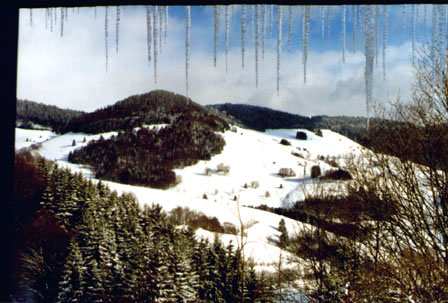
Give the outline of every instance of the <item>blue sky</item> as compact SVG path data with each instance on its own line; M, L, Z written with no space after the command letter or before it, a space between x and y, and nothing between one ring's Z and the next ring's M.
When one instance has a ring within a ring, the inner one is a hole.
M265 58L261 60L261 38L259 53L259 87L255 87L255 52L251 36L251 7L247 9L247 32L246 36L245 69L241 68L241 7L234 7L234 17L231 22L228 62L228 71L225 70L225 38L224 7L221 16L217 67L213 66L214 25L213 20L213 6L192 7L189 82L189 96L201 105L227 102L253 104L305 115L350 115L362 116L366 115L364 76L363 34L359 27L360 20L358 15L357 42L356 53L353 52L352 7L346 6L346 60L342 65L341 18L341 8L335 5L331 10L330 42L327 38L327 20L325 20L325 39L321 33L320 7L314 6L311 10L311 25L307 69L307 83L303 84L302 45L302 6L293 7L293 35L290 52L288 52L288 9L284 8L282 50L280 70L280 92L278 97L276 92L277 30L274 22L272 39L269 32L269 8L266 17L266 38ZM20 10L17 97L23 99L33 100L62 107L91 111L114 103L131 95L142 93L155 89L164 89L185 95L185 7L169 7L167 40L163 39L162 50L158 57L157 72L157 84L154 83L154 62L148 65L146 42L146 12L144 7L126 7L121 9L121 20L119 34L119 52L115 52L115 23L116 7L110 7L108 49L109 55L108 70L106 74L105 41L105 7L97 7L96 12L93 8L69 9L68 19L64 24L64 36L60 34L60 9L57 10L58 23L53 32L45 28L45 10L33 9L33 25L30 26L30 9ZM379 45L380 56L374 70L373 96L376 102L384 103L397 97L404 99L409 98L409 90L412 83L411 48L411 24L408 19L404 37L403 24L404 6L390 6L388 42L386 52L386 82L382 77L382 27L380 28ZM418 6L417 44L424 40L423 15L423 6ZM431 37L431 6L427 6L427 38Z

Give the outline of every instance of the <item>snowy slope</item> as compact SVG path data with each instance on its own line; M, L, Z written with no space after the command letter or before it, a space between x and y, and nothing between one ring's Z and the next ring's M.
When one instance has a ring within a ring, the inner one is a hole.
M280 250L269 239L278 240L277 226L282 217L271 213L246 207L244 205L254 206L264 204L276 207L300 200L306 192L312 192L315 182L310 177L311 166L319 164L323 172L332 168L326 163L317 159L320 155L334 157L341 165L348 154L360 154L362 147L347 138L329 130L322 130L323 137L319 137L306 130L300 130L307 133L308 140L304 141L295 139L297 129L268 130L264 133L236 127L236 132L228 131L223 134L226 144L221 154L215 156L209 161L202 161L192 166L176 170L176 174L182 176L182 182L174 188L165 190L119 184L112 182L104 182L119 192L133 192L141 204L159 203L167 212L176 207L181 206L200 211L209 216L216 216L221 224L228 222L238 226L242 223L247 226L247 236L244 240L246 257L252 258L259 266L268 269L278 261ZM68 153L73 150L82 146L91 140L98 139L101 134L91 135L79 133L69 133L59 136L43 132L39 135L36 131L18 130L21 138L38 135L46 139L37 152L50 160L54 160L61 166L69 167L74 171L80 171L90 178L94 177L89 168L76 165L67 162ZM290 234L303 227L302 223L285 218L286 226ZM281 168L293 168L297 177L281 178L276 174ZM234 235L227 235L218 235L226 243L232 240L235 246L240 245L240 239ZM219 163L230 166L230 172L226 175L217 173L216 168ZM196 234L213 240L215 234L199 229ZM288 146L279 144L281 139L286 139L292 144ZM116 132L102 134L106 140ZM17 140L16 147L23 146L23 140ZM208 176L204 172L209 167L213 173ZM256 188L251 187L252 180L260 185ZM291 152L300 153L303 158L292 155ZM71 146L74 139L77 146ZM85 136L87 142L82 143ZM208 199L203 199L204 193Z

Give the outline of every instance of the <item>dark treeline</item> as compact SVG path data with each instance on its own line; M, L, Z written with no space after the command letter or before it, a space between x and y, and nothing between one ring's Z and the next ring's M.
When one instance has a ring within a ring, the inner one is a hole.
M33 124L38 124L45 127L50 127L54 131L60 133L64 131L69 121L84 114L85 112L66 109L63 109L53 106L26 100L17 100L16 105L16 120L21 122L16 126L24 128L33 128Z
M243 104L234 104L226 103L224 104L209 105L208 107L216 109L226 114L242 126L252 129L263 131L267 129L292 128L303 128L313 131L317 129L329 129L339 133L361 144L365 145L369 143L367 140L366 118L362 117L357 117L337 116L333 117L327 116L316 116L308 117L289 113L258 106ZM377 119L371 119L371 123L378 123Z
M252 266L244 265L240 252L230 244L225 248L218 239L213 243L196 239L191 229L173 227L159 206L140 207L132 193L119 195L100 182L96 184L79 174L75 174L41 158L34 157L29 153L16 154L15 165L15 197L14 204L17 211L16 221L17 261L14 266L15 296L17 300L26 300L30 302L227 302L271 302L272 292L265 279L255 274Z
M142 185L158 188L167 188L181 181L176 176L173 169L192 165L201 160L210 160L211 156L220 153L225 145L224 139L220 135L213 133L218 129L210 125L209 121L188 114L178 118L171 124L158 130L142 128L137 131L130 131L122 132L108 140L101 139L89 143L88 145L69 154L68 160L74 163L82 163L90 165L95 169L96 177L127 184Z
M92 133L101 133L110 131L127 130L146 124L150 124L171 123L177 118L186 114L193 115L199 117L202 121L206 121L212 127L221 130L229 128L226 122L191 100L187 103L186 97L162 90L155 90L148 93L129 97L112 105L88 114L83 115L71 120L65 131Z

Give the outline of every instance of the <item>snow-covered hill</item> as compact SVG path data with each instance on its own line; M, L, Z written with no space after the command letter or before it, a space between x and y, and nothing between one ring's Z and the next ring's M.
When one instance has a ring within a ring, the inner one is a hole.
M278 261L280 250L272 241L278 239L277 227L282 216L243 206L255 206L263 204L274 207L282 206L303 198L305 192L312 192L315 181L310 176L311 167L318 164L323 171L331 169L330 165L319 159L330 157L342 165L349 154L360 154L362 147L349 139L329 130L322 130L322 138L307 130L300 130L307 134L307 140L299 140L295 138L298 129L269 130L264 133L235 127L233 131L228 131L223 134L226 144L221 154L215 156L209 161L202 161L192 166L176 170L176 174L182 176L182 182L175 187L164 190L105 182L118 192L133 192L141 204L158 203L168 212L178 206L187 207L218 218L221 224L228 222L238 226L242 223L247 225L247 236L244 240L246 257L250 257L261 267L268 269ZM83 172L86 176L95 179L89 167L71 164L67 162L69 152L86 144L91 140L98 139L101 135L106 139L112 136L115 132L92 135L80 133L69 133L59 136L48 131L16 129L16 149L27 147L40 141L41 147L35 151L43 156L75 171ZM289 233L302 228L302 224L284 217ZM225 242L233 241L235 245L239 245L240 239L236 235L220 234L219 237ZM282 178L277 174L281 168L291 168L297 176ZM217 166L222 163L231 169L227 174L217 172ZM197 235L213 239L214 233L199 229ZM291 146L279 144L282 139L289 140ZM76 144L72 147L73 139Z

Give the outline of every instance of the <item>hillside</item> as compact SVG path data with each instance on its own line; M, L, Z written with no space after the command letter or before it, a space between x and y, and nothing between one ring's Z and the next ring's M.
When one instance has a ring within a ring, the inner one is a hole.
M237 227L242 223L246 226L245 255L253 259L258 270L274 271L280 251L276 243L279 233L276 227L281 219L285 219L287 228L292 235L303 223L268 212L247 207L265 205L272 207L284 207L302 199L308 193L312 193L318 180L311 178L311 166L319 165L323 174L334 169L327 159L332 159L344 168L346 156L350 153L359 154L363 147L346 138L329 130L323 130L322 138L305 129L284 129L261 132L236 127L236 132L228 130L221 134L226 143L220 154L213 155L209 160L201 160L190 166L174 169L175 174L181 178L181 182L165 190L141 186L135 186L106 181L102 181L118 193L132 192L142 206L158 202L168 214L180 207L203 213L210 217L216 217L221 225ZM104 140L110 139L118 132L111 132L100 134L69 133L49 138L36 152L48 159L56 159L56 163L61 167L67 167L76 172L81 172L95 182L99 182L91 167L68 162L68 155L86 146L103 136ZM15 144L22 146L26 146L25 137L36 141L40 135L31 131L20 130L20 136ZM240 241L236 235L218 233L219 238L227 245L231 241L236 244ZM199 236L213 240L216 233L200 228L195 232ZM282 177L277 174L281 168L291 168L296 175L292 177ZM297 130L303 131L307 134L308 140L294 139ZM292 145L288 146L280 144L281 139L287 139ZM336 183L326 181L326 188L331 189ZM290 254L283 252L283 256L286 260ZM219 167L228 167L227 172ZM77 145L72 146L73 139Z
M49 129L59 133L64 130L71 119L81 116L86 113L79 111L67 109L62 109L56 106L48 105L32 101L24 100L16 100L16 124L18 127L30 129Z
M90 134L122 130L129 130L143 125L156 124L164 124L173 122L178 117L188 114L196 119L207 121L210 127L222 131L228 127L225 121L210 112L205 108L190 100L188 102L184 96L161 90L155 90L144 94L131 96L114 104L87 114L82 115L71 120L64 132L82 132Z
M327 116L317 116L307 117L276 110L264 107L244 104L236 104L226 103L222 104L208 105L208 107L216 109L227 115L229 119L232 119L242 126L252 129L262 131L269 129L294 128L304 128L309 130L324 129L329 129L339 133L359 143L364 144L367 133L366 128L366 118L362 117L357 117L337 116L333 117Z

